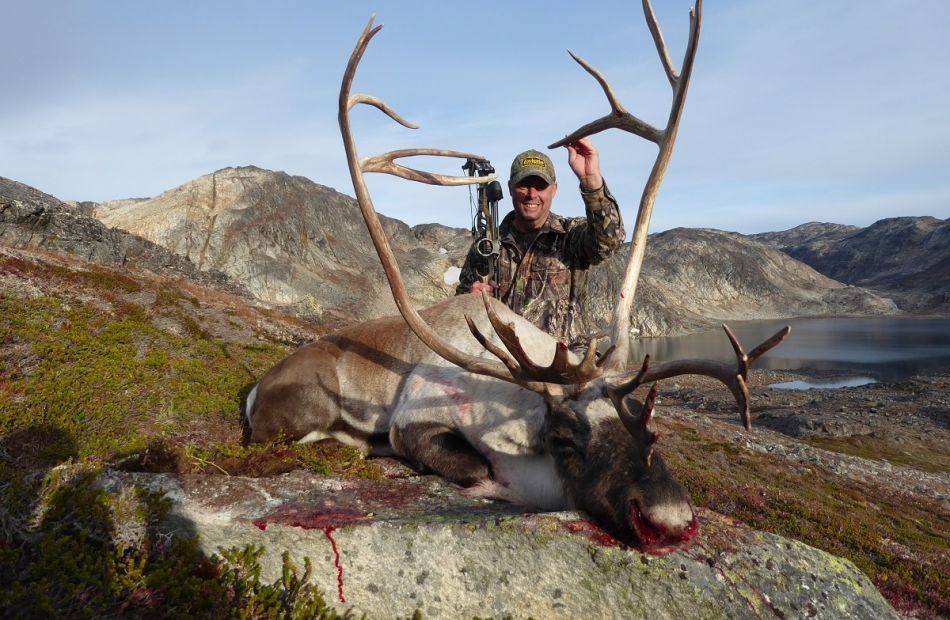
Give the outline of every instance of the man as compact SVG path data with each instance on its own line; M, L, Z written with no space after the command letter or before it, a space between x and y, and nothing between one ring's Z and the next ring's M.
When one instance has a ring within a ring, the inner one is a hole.
M586 345L585 339L590 336L583 320L588 268L610 256L624 242L625 234L618 204L606 187L600 172L598 152L587 137L567 145L569 165L580 182L580 192L586 208L586 217L566 218L550 212L558 188L553 164L548 156L538 151L530 150L520 154L513 160L508 186L514 209L504 218L499 227L501 247L498 263L499 282L483 282L478 276L483 258L472 247L462 268L456 294L478 293L485 288L514 310L541 328L571 346Z

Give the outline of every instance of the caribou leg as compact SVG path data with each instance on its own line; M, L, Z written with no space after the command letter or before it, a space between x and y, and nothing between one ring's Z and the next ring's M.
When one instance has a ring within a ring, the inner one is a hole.
M408 460L417 469L423 472L432 472L454 483L464 487L470 487L491 478L491 471L488 461L456 430L446 425L435 422L415 422L401 426L394 426L390 434L390 439L397 454Z

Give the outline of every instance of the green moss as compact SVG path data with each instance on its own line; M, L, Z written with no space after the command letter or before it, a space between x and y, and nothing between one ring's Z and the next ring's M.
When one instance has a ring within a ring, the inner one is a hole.
M217 444L202 446L179 446L158 440L125 464L127 469L157 472L198 473L249 476L253 477L274 475L300 469L308 470L320 475L378 480L383 478L383 469L374 461L365 459L359 450L350 446L317 444L287 444L278 442L243 446L235 444Z
M238 419L242 388L287 352L285 348L273 346L248 346L178 336L158 328L148 319L142 306L127 304L113 318L94 306L63 302L51 297L23 299L0 294L0 342L14 339L25 344L33 358L29 372L9 375L0 390L0 435L41 424L62 428L77 440L77 456L96 456L104 459L144 448L149 438L187 426L190 422L210 417Z
M326 603L323 593L309 582L312 570L308 558L302 571L284 555L282 576L272 583L261 582L260 547L222 549L221 556L204 557L193 539L164 538L158 528L170 505L163 496L139 490L113 497L93 483L97 469L84 465L54 469L38 486L29 484L27 474L7 468L0 475L0 485L8 489L16 478L19 488L34 491L17 497L19 503L34 504L40 516L23 533L0 541L0 617L11 618L340 618ZM141 531L140 536L128 535L128 531Z
M342 475L380 477L381 469L364 461L355 450L289 446L240 447L240 400L257 377L287 353L287 346L261 343L247 345L215 338L188 309L201 306L199 300L168 285L154 290L118 271L91 266L80 270L0 256L0 270L41 284L46 296L25 298L0 290L0 581L0 618L91 617L141 617L330 618L339 616L325 605L322 594L307 582L311 566L295 567L286 556L282 578L273 583L260 582L260 548L222 550L221 557L204 557L193 540L170 538L158 529L170 502L139 490L110 496L92 481L101 467L110 462L179 460L182 471L226 472L225 466L272 462ZM160 327L170 324L184 326L185 335Z
M939 473L950 473L950 453L944 446L928 445L921 440L921 445L908 444L897 446L874 436L849 436L847 437L817 437L809 439L808 443L817 447L828 450L874 460L884 460L897 465L906 465L924 471Z
M178 307L178 301L184 301L188 303L194 308L199 308L201 304L199 300L193 296L185 293L182 291L174 288L166 287L157 291L155 303L156 306L172 308Z

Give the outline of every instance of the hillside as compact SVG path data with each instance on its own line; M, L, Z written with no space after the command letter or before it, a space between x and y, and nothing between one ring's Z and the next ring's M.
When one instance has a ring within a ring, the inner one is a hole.
M107 227L83 210L71 207L54 197L15 181L0 177L0 243L12 247L41 249L77 257L103 265L142 268L158 274L187 278L197 282L219 286L241 293L244 289L218 270L201 270L188 259L144 238Z
M240 296L136 267L108 267L49 251L0 245L0 525L0 613L9 618L40 607L68 617L79 606L92 616L131 617L217 616L225 611L307 603L310 617L329 617L337 586L355 601L377 601L374 592L385 592L391 608L408 617L417 607L430 616L453 600L437 575L491 578L491 607L475 607L481 617L522 597L511 584L531 583L538 589L537 565L547 566L544 584L556 583L565 604L582 605L592 590L577 590L577 571L587 571L597 595L625 607L650 591L653 613L699 613L689 602L742 612L764 595L783 613L805 608L846 617L893 617L852 563L827 557L786 535L853 561L899 609L938 616L948 608L945 495L947 430L938 425L949 387L944 376L825 395L785 393L764 386L789 374L753 371L754 433L743 433L723 387L685 376L665 385L657 421L663 454L700 509L701 544L656 560L616 546L579 514L526 514L516 507L465 499L452 487L385 460L369 460L318 446L242 446L241 399L260 374L294 346L320 333L297 319L247 304ZM320 591L301 587L303 553L311 557ZM412 573L360 568L382 554ZM328 539L342 546L336 562L347 579L339 586ZM466 566L459 573L441 555L448 547ZM855 415L847 424L828 424L844 410ZM794 588L790 575L799 574L813 589ZM685 595L693 587L712 599ZM280 552L294 553L281 565Z
M389 291L354 200L304 178L253 168L227 168L168 191L153 199L106 203L95 206L95 214L107 225L131 231L190 259L197 267L218 269L245 286L260 301L291 306L299 314L314 316L325 323L348 319L365 319L396 312ZM835 282L761 244L720 231L678 231L652 235L633 321L645 336L688 332L726 320L848 314L883 314L896 311L893 305L871 293ZM454 285L446 282L445 275L462 263L470 241L469 232L432 225L410 228L397 220L383 218L414 301L423 306L454 293ZM587 324L604 329L615 293L610 283L620 279L626 258L624 252L592 270Z
M108 226L126 230L150 240L192 261L199 269L217 269L243 284L259 300L274 305L290 306L298 313L332 323L396 313L395 307L355 200L307 179L250 167L224 169L194 180L151 199L104 203L96 206L95 215ZM382 218L414 299L421 305L449 296L453 288L442 280L451 263L431 234L418 237L403 222Z
M758 235L752 237L783 251L829 277L852 285L870 288L894 298L902 309L914 312L950 312L950 221L929 217L899 217L880 220L865 228L851 228L830 224L809 223L783 232Z
M645 336L685 333L727 321L807 316L878 315L894 313L896 309L893 303L865 289L849 286L828 278L781 252L741 235L716 230L679 228L650 236L634 311L634 323ZM589 310L591 323L603 329L610 317L608 301L614 298L628 255L626 246L591 275Z

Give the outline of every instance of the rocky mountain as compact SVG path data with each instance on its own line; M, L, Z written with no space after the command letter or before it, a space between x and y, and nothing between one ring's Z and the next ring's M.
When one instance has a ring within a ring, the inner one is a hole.
M897 309L892 302L864 289L843 284L820 274L783 253L742 235L716 230L679 228L650 236L635 305L634 324L647 336L687 333L724 321L828 315L873 315L894 313ZM614 299L629 253L626 246L592 273L589 284L589 321L602 329L609 323L610 300Z
M215 268L244 284L260 301L291 306L299 313L313 315L326 322L360 319L395 313L390 293L354 199L300 177L248 167L223 169L149 199L111 202L95 206L95 213L105 224L134 232L192 260L199 268ZM725 232L679 230L652 236L636 309L636 322L643 335L682 333L728 320L832 314L881 314L895 311L894 305L870 293L834 282L763 244ZM395 219L383 218L414 300L421 306L453 294L456 274L471 241L468 231L436 225L409 227ZM625 252L595 269L590 290L589 323L600 329L607 325L615 292L610 283L619 279L626 261Z
M396 309L355 200L302 177L250 167L221 169L150 199L111 202L98 205L94 213L105 225L133 232L191 260L198 268L219 270L245 285L259 301L291 307L298 313L332 323L396 313ZM452 294L453 288L443 277L453 263L442 243L459 250L465 232L434 226L421 228L418 235L401 221L383 217L383 221L414 301L422 306Z
M845 237L861 230L862 227L830 223L809 222L784 231L776 232L769 232L749 235L754 239L784 251L784 249L812 242L819 243L832 244Z
M73 208L54 197L18 182L0 176L0 243L12 247L33 248L74 256L102 265L139 267L162 275L187 278L195 281L224 287L240 293L244 289L219 271L200 269L187 258L139 236L108 227L92 216L90 208Z
M902 309L910 311L945 311L950 309L950 221L929 217L899 217L880 220L865 228L847 227L834 224L809 223L783 232L760 234L752 237L782 251L833 279L857 286L871 288L895 299Z

